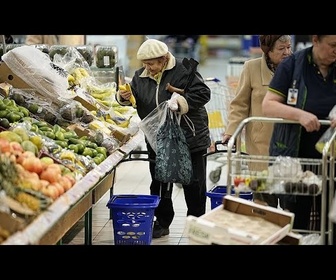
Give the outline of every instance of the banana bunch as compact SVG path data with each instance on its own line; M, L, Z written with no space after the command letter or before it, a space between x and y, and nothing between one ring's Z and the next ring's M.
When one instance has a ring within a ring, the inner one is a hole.
M127 118L122 114L118 112L114 111L110 111L109 113L98 114L97 111L91 111L92 115L94 115L96 118L98 120L103 124L107 126L112 125L120 126L120 124L126 125ZM112 110L111 108L110 110Z
M89 85L87 85L87 90L91 96L97 100L99 102L106 101L110 101L114 99L113 97L115 93L116 92L114 87L101 87L91 84ZM112 103L107 103L106 106L109 104L110 105L112 105ZM103 103L102 103L102 104L106 105Z
M76 156L74 152L73 151L65 150L64 150L60 153L59 158L62 160L68 160L74 163L75 161L76 163Z
M81 81L85 78L89 77L90 76L86 69L81 67L76 67L78 68L73 69L68 76L68 82L70 87L73 86L77 85L81 85Z
M127 83L123 85L119 85L119 90L131 91L130 92L132 93L131 87L129 83ZM133 94L131 94L131 96L129 100L133 108L136 108L136 102L135 98Z
M128 128L129 125L132 117L131 115L129 118L124 121L117 124L117 126L121 127L122 128Z

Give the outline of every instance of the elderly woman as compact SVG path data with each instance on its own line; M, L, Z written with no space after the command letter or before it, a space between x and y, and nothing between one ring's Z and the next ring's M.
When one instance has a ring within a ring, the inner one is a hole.
M143 67L137 70L134 75L131 82L131 90L120 90L117 94L117 99L120 104L125 105L131 105L130 98L135 98L137 111L140 118L143 119L150 113L161 103L171 98L173 94L182 93L177 96L178 110L181 114L185 114L186 118L182 117L180 124L184 131L191 155L193 174L191 183L187 185L183 185L184 194L187 207L187 215L192 215L198 217L204 214L206 210L206 160L203 155L207 152L207 149L210 145L210 141L207 112L204 105L210 100L210 90L197 70L190 71L193 67L191 64L186 66L181 60L175 58L168 50L168 46L164 43L155 39L148 39L139 47L136 58L142 62ZM175 215L171 196L172 188L168 188L167 183L160 182L155 177L155 163L156 155L146 139L150 160L149 167L152 179L149 192L153 195L160 195L161 199L159 204L155 211L155 215L157 219L153 231L153 238L157 238L169 234L169 227ZM194 124L190 125L189 121Z
M292 54L291 35L259 35L260 45L263 52L261 57L256 58L246 61L239 79L236 94L230 105L230 109L228 119L228 124L223 137L223 143L227 142L240 124L245 118L263 116L262 109L262 102L267 91L270 82L279 63L285 58ZM272 133L273 127L272 123L258 122L251 122L246 125L245 142L246 152L251 155L269 155L269 144ZM255 194L253 199L263 200L271 206L277 207L278 202L275 196ZM262 171L266 166L261 165L257 166L253 165L250 169Z

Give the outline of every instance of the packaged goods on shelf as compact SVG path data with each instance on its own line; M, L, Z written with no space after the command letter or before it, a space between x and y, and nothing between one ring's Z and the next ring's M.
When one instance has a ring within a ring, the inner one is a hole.
M49 52L49 56L52 62L54 60L54 56L57 54L58 54L62 56L63 56L68 52L70 47L66 45L52 45L51 47L50 45Z
M90 67L93 63L94 58L93 51L93 46L91 45L84 45L80 46L77 46L75 47L78 52L82 55Z
M99 68L112 68L117 64L118 60L118 51L116 46L110 45L97 45L95 51L96 57L95 55L96 67Z

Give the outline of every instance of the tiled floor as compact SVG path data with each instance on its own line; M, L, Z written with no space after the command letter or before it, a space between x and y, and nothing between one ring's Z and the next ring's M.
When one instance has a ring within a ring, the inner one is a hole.
M148 169L148 161L142 161L131 161L122 163L117 167L114 188L114 194L149 194L150 177ZM184 199L183 189L174 185L173 196L175 215L173 222L170 228L170 234L160 238L152 240L151 245L188 245L189 241L185 232L186 214L186 207ZM114 237L112 221L109 217L110 212L106 205L109 200L110 194L108 191L93 208L92 213L92 245L114 245ZM225 79L227 64L227 59L223 58L217 58L215 59L208 59L204 64L199 66L199 70L203 77L215 77L219 79L224 83ZM77 245L84 244L84 217L63 237L62 244ZM208 174L222 164L218 158L208 158ZM214 185L208 178L208 191ZM210 198L207 199L207 211L210 211ZM224 180L222 174L219 184Z

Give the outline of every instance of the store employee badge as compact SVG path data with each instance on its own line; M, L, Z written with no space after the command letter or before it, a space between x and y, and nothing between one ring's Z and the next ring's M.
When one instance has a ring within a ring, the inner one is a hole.
M296 105L297 103L298 91L299 90L295 88L295 85L296 81L293 82L293 87L288 89L287 104L292 105Z

